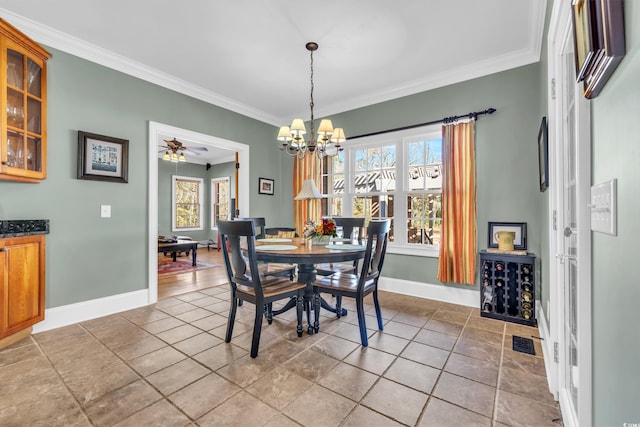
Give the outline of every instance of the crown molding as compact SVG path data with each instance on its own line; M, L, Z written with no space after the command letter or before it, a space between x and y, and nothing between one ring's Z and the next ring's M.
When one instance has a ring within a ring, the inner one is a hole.
M278 121L276 117L259 110L218 94L186 81L105 49L11 12L0 8L0 14L14 26L36 41L45 45L109 68L203 101L229 110L260 121L275 125Z

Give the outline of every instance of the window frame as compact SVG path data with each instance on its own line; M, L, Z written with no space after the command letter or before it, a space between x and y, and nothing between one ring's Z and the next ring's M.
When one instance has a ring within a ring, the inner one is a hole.
M204 230L204 226L203 222L204 216L203 214L204 210L204 179L202 178L176 175L172 175L172 232L195 231ZM176 201L177 185L177 181L187 181L198 182L198 202L199 208L198 219L199 225L195 227L177 227L177 205Z
M327 201L325 206L332 206L334 198L342 198L342 216L351 216L353 212L354 197L393 196L393 211L394 241L388 241L387 252L392 253L428 257L439 257L439 245L417 244L408 243L407 235L408 207L408 194L425 194L433 193L442 194L442 189L409 190L407 178L409 169L408 148L409 142L415 142L421 140L427 141L442 136L441 123L412 129L360 138L344 144L344 191L337 196L330 195L323 189ZM356 174L355 155L355 150L386 146L395 144L396 156L395 172L396 176L395 191L357 193L354 184ZM402 241L397 240L400 236Z
M229 220L231 215L231 180L229 176L225 177L212 178L210 181L211 189L210 199L211 201L210 218L211 230L218 230L217 222L215 218L215 214L216 210L213 208L216 204L217 194L217 184L224 182L228 183L229 189L228 207L229 217L226 219Z

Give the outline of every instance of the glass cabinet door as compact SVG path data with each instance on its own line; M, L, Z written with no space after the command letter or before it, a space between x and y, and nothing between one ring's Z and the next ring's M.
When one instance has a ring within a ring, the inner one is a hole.
M20 52L9 47L6 51L7 62L6 83L6 130L3 134L5 147L2 158L3 162L3 168L7 167L12 169L17 175L36 176L43 172L43 101L42 97L43 87L43 66L35 60Z

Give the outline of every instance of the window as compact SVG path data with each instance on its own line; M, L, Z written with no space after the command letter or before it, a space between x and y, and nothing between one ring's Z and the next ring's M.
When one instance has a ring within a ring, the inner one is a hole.
M173 231L203 230L202 218L203 206L203 179L199 178L172 175L173 182L172 193L173 217Z
M337 156L324 160L322 177L323 193L328 197L322 201L324 215L364 217L368 220L390 217L392 221L389 248L390 252L437 256L440 239L442 187L442 146L441 125L364 138L345 144L345 150Z
M231 207L230 206L230 180L228 176L224 178L216 178L211 180L211 195L212 205L211 214L212 212L211 221L211 228L213 229L217 228L218 221L223 220L229 220Z

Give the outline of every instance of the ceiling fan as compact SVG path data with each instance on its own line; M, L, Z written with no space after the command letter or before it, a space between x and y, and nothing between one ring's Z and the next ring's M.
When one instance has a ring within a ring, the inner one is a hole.
M163 159L165 160L169 160L173 162L186 161L185 152L189 154L200 155L199 151L208 151L207 147L196 147L198 146L189 147L185 145L174 137L173 139L169 140L163 140L166 144L159 152L166 150Z

